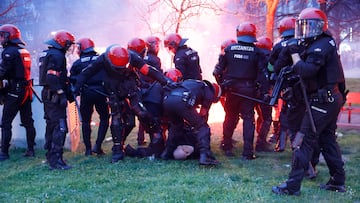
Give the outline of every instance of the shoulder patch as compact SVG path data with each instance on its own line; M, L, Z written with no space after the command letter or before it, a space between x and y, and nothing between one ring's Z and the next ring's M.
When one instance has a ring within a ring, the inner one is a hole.
M329 42L330 45L335 46L336 45L334 40L332 38Z

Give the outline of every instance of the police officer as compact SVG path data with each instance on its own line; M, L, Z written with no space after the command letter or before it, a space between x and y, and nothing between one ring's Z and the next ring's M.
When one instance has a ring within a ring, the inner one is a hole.
M161 127L162 107L162 98L163 96L162 91L163 89L161 84L152 78L148 76L138 73L139 79L139 86L141 90L141 99L144 106L149 112L153 119L149 120L153 123L145 123L149 121L143 120L139 125L139 131L142 130L149 132L151 142L150 143L149 148L152 149L155 156L158 157L163 150L165 145ZM149 59L149 57L145 57L147 50L146 42L142 39L138 38L132 38L128 43L128 49L135 52L145 59L145 58ZM152 62L156 67L153 66L155 69L162 73L161 67L160 69L161 64ZM135 68L135 72L139 71ZM148 59L148 61L144 60L146 62L150 62ZM147 125L147 127L143 125Z
M267 141L267 136L271 126L272 120L272 107L266 104L262 103L255 103L255 110L257 111L258 117L256 123L256 127L258 135L257 137L255 150L259 152L264 151L266 152L273 151L271 145ZM261 66L262 74L258 76L257 82L259 85L257 91L259 95L259 99L266 101L269 97L271 89L272 89L271 84L269 80L270 74L267 68L267 64L264 65L266 66L262 67ZM264 36L257 39L256 46L262 50L267 58L268 59L272 49L273 43L271 39Z
M34 121L32 117L32 110L31 106L32 96L31 81L30 76L31 60L30 53L24 48L25 44L22 40L20 30L15 26L11 24L5 24L0 27L0 42L3 48L0 67L0 90L3 89L4 104L1 123L1 143L0 162L9 158L9 150L12 133L12 122L19 111L22 125L26 130L27 150L24 155L26 157L35 157L34 149L36 132L34 126ZM6 79L8 85L4 85Z
M104 79L106 89L109 95L109 103L111 111L111 121L110 128L113 140L112 157L110 162L115 163L124 158L124 149L125 121L122 116L124 108L129 105L137 116L143 120L148 121L152 119L147 109L145 108L140 99L140 93L137 85L137 76L134 70L134 68L138 70L140 74L148 75L158 81L163 85L174 86L173 82L166 78L163 74L152 67L147 65L139 55L118 45L112 45L107 48L106 52L100 55L97 60L88 66L82 73L78 75L76 86L73 90L75 93L79 92L86 80L102 69L104 69L106 73Z
M196 133L197 144L199 145L200 156L199 161L199 165L217 165L219 163L212 154L210 147L210 136L211 134L209 125L207 123L208 113L212 103L219 100L221 93L220 87L216 84L212 84L207 81L188 79L180 83L177 88L171 90L165 93L163 104L164 110L170 121L168 138L164 152L161 154L161 158L166 160L172 158L174 150L177 148L176 142L173 140L183 136L184 122L187 122ZM199 112L197 110L197 106L201 106Z
M300 130L296 134L293 144L293 158L291 170L287 181L277 186L272 186L272 191L277 194L296 195L300 194L301 183L313 152L313 148L316 144L317 138L319 139L319 146L329 169L330 177L329 181L325 184L321 184L319 188L339 192L346 192L344 164L335 134L337 118L345 98L345 82L344 75L339 55L337 53L336 43L328 31L328 23L326 14L318 8L306 8L300 13L296 22L295 33L295 37L301 41L306 48L305 53L299 56L299 49L297 45L287 46L286 51L291 57L294 65L288 70L299 74L306 87L306 91L311 106L309 109L311 114L305 114L302 121Z
M185 44L188 39L184 38L182 38L179 34L175 33L172 33L165 36L164 43L165 48L167 48L170 52L170 53L174 54L173 62L174 62L176 68L180 70L183 76L184 80L189 79L194 79L201 80L202 78L202 71L200 65L200 60L197 52L186 45Z
M239 114L243 121L243 131L244 147L242 155L242 160L251 160L256 158L253 151L255 125L254 124L254 101L249 98L255 98L255 82L259 75L262 67L266 64L266 58L261 50L255 46L254 42L256 41L256 26L250 22L244 22L238 26L236 30L238 43L230 45L225 49L225 53L219 57L218 63L213 72L214 78L223 78L220 84L225 91L226 100L225 103L225 119L223 123L223 133L222 148L225 152L225 156L234 156L232 149L232 139L233 133L239 120ZM246 96L247 98L241 97L234 94L241 94Z
M227 47L233 44L235 44L238 42L234 39L228 39L224 40L221 44L220 49L221 50L220 53L219 58L222 55L224 55L225 51L224 51L226 47ZM226 100L224 93L225 93L224 91L222 96L221 94L220 101L222 106L224 107L225 103L225 98ZM221 84L223 80L223 78L218 78L223 76L221 75L217 75L215 78L218 84Z
M67 120L67 115L66 111L69 95L69 87L67 74L66 53L75 42L75 36L69 32L64 30L56 31L54 37L44 43L48 44L48 49L43 52L39 60L40 64L39 68L40 74L40 83L43 87L42 93L42 97L44 104L44 117L46 121L45 148L47 151L46 156L50 169L55 169L66 170L72 168L63 159L63 149L67 131L68 133Z
M300 125L302 114L305 110L302 100L300 88L299 86L295 87L295 82L288 82L282 86L284 86L283 96L275 107L276 110L280 110L279 118L275 118L273 125L274 129L276 130L272 138L276 143L274 151L277 152L282 152L285 151L288 134L291 142L293 140L294 136ZM279 23L278 30L282 39L275 45L270 55L270 59L269 63L270 71L274 72L274 78L278 76L281 69L287 66L291 66L292 64L291 58L286 56L282 57L279 56L281 51L283 50L294 37L295 31L295 24L296 18L292 17L284 17Z
M103 83L104 74L105 74L104 70L101 70L88 80L85 84L82 90L81 94L80 107L80 111L82 118L82 131L83 139L85 147L85 156L92 155L92 151L93 152L99 155L103 155L105 154L101 146L105 138L109 124L109 108L107 102L107 95ZM80 58L74 62L71 68L70 72L71 76L70 77L76 81L76 76L82 72L89 64L93 62L97 59L99 55L94 49L95 45L93 40L89 38L80 38L77 42ZM96 143L92 150L91 145L91 118L94 110L94 106L100 119L97 138Z
M158 37L154 36L150 36L146 38L145 39L145 43L147 50L145 57L144 55L144 60L147 64L152 66L159 70L159 71L163 72L162 68L161 67L161 60L158 56L158 53L160 48L160 44L161 40ZM137 142L138 140L138 145L142 145L146 143L145 139L144 130L140 122L139 126ZM152 98L148 92L148 90L152 90L152 93L157 88L148 88L151 86L148 84L144 86L143 93L143 95L147 97L143 97L143 101L146 102L144 99L148 98ZM151 80L150 79L143 76L145 80L142 82L147 83L151 82Z

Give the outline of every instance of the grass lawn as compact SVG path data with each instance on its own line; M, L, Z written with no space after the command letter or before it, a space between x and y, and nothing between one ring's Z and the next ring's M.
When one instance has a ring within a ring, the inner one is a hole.
M290 202L360 202L359 164L360 154L360 140L359 131L339 131L344 135L338 138L346 162L345 167L347 175L347 193L340 193L323 191L318 188L319 183L325 183L329 178L326 164L322 161L318 167L319 175L315 180L303 180L301 197L283 196L274 195L271 191L271 187L285 180L290 169L291 153L289 147L284 153L258 153L259 158L252 161L240 161L242 146L241 129L237 129L234 139L239 141L236 145L236 158L226 158L219 149L221 130L221 123L211 123L212 133L212 149L216 157L222 164L216 168L200 167L197 160L175 161L168 161L131 158L126 157L123 161L115 164L109 164L112 142L105 142L104 147L107 154L101 157L92 156L87 158L83 154L83 145L81 144L78 152L74 153L67 151L64 156L74 168L67 171L50 171L44 161L45 151L39 149L35 158L22 158L23 149L11 149L10 154L10 160L0 162L0 202ZM135 147L136 128L128 139Z

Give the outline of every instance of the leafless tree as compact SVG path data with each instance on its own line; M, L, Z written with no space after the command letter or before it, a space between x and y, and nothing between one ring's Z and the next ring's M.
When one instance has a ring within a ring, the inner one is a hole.
M356 37L360 37L360 12L359 14L360 6L360 1L356 0L319 0L320 8L327 14L330 26L329 25L330 29L333 34L336 41L338 45L342 42L347 39L347 40L352 41Z
M184 29L187 27L187 23L192 19L201 15L206 14L210 12L217 15L226 12L230 12L221 7L217 4L215 0L155 0L147 5L137 6L138 13L142 20L148 27L151 33L159 33L163 35L170 31L178 33L180 29ZM159 17L160 16L162 17L157 19L158 23L156 26L152 24L150 19L155 17L153 16ZM145 8L145 10L142 9Z
M11 24L15 24L24 21L24 19L30 15L31 15L31 9L27 5L33 1L31 0L1 0L0 9L0 24L6 24L10 23Z

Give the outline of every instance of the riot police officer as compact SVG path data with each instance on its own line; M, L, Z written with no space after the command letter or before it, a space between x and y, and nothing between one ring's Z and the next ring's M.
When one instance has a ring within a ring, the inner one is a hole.
M149 112L153 119L150 121L153 123L143 123L148 121L139 122L139 131L143 130L149 133L151 142L150 141L149 149L152 149L154 156L158 157L163 150L165 144L161 126L162 108L162 91L163 89L161 84L152 78L148 76L138 73L139 79L139 86L141 90L141 99L144 106ZM132 38L128 43L128 49L135 52L145 59L149 59L149 57L145 57L146 51L147 46L145 41L139 38ZM157 70L162 73L159 63L153 63L156 67L152 66ZM144 124L148 126L149 128L145 128ZM139 71L135 68L135 72ZM150 62L145 60L144 60L146 62Z
M299 50L298 45L289 46L283 51L291 56L294 65L288 69L300 75L302 81L306 89L307 97L309 98L310 106L308 110L310 114L305 114L302 120L300 129L295 136L293 144L293 158L291 170L287 181L277 186L272 186L272 191L277 194L296 195L300 195L301 182L308 167L313 151L313 147L316 146L317 140L322 153L329 169L330 179L326 184L321 184L319 188L339 192L346 192L344 164L335 134L337 117L345 99L345 82L343 70L337 50L335 42L328 30L328 22L326 14L318 8L307 8L302 10L296 22L295 31L295 38L300 40L306 48L305 53L299 55Z
M208 114L212 103L219 100L221 93L220 87L216 84L212 84L207 81L188 79L178 84L178 87L169 91L165 92L164 100L163 103L164 111L170 122L169 129L168 138L164 152L161 154L161 158L166 160L173 157L173 152L177 147L175 139L183 136L184 122L187 122L196 133L196 137L199 148L200 155L199 162L200 165L217 165L219 163L212 154L210 147L210 137L211 133L209 125L207 123ZM196 110L197 106L201 106L199 112Z
M185 44L188 39L184 38L182 38L179 34L175 33L172 33L165 36L164 43L165 48L167 48L174 56L173 61L175 65L175 68L179 69L181 72L183 76L184 80L189 79L194 79L201 80L202 78L202 71L200 65L200 60L197 52L186 45Z
M80 107L80 111L82 119L82 130L83 140L85 147L85 155L87 156L92 154L93 152L99 155L103 155L105 154L101 146L105 138L106 134L109 124L109 108L107 102L107 95L103 83L104 74L105 74L104 70L101 70L88 80L85 84L82 90L81 94ZM74 62L70 70L71 77L76 83L76 76L82 72L82 70L97 59L99 55L94 49L95 45L94 41L89 38L82 38L77 41L79 54L80 58ZM91 118L94 110L94 106L100 119L97 137L95 145L92 150L91 137Z
M259 152L263 151L267 152L272 151L271 145L267 141L267 136L271 126L272 120L272 107L266 104L262 103L255 103L255 109L258 115L256 122L256 132L258 133L255 150ZM267 68L267 63L265 66L261 67L262 73L257 79L258 87L258 91L257 89L259 99L266 101L270 94L272 88L269 80L270 74ZM256 46L262 50L267 58L268 59L272 49L273 45L272 40L268 37L262 36L257 39Z
M274 132L271 139L276 143L274 151L279 152L283 152L285 149L288 135L290 136L290 140L292 141L297 130L295 129L300 125L299 122L301 117L300 113L304 112L304 105L300 105L303 98L299 97L299 87L294 88L295 82L284 84L283 90L285 89L283 96L278 102L275 107L275 111L280 111L279 117L273 122ZM281 57L279 56L282 49L287 46L289 40L294 39L295 28L295 24L296 18L292 17L284 17L279 23L278 30L282 39L275 45L270 55L269 66L270 69L273 73L273 78L278 76L281 69L287 66L292 65L292 60L288 57ZM290 124L292 127L288 128Z
M225 156L234 156L232 149L232 137L240 116L243 120L243 133L244 147L242 155L242 160L251 160L256 158L253 151L255 125L254 124L254 101L248 98L255 98L255 82L259 74L260 76L261 69L266 63L266 58L261 50L255 46L254 42L256 41L256 26L250 22L244 22L238 26L236 30L238 43L230 45L225 49L225 53L219 57L218 63L213 72L214 78L222 78L221 85L225 92L226 99L225 104L225 119L223 123L223 133L222 148L225 152ZM239 96L239 94L245 95L247 98Z
M9 150L12 133L12 123L17 113L20 112L20 117L22 125L26 130L27 150L24 155L26 157L31 157L35 156L34 149L36 132L34 126L34 121L32 117L32 110L31 106L32 96L31 81L30 77L31 61L30 53L24 48L25 44L22 40L20 30L15 26L11 24L5 24L0 27L0 42L3 48L2 55L2 60L0 66L0 90L3 91L4 104L1 123L1 143L0 162L9 158ZM7 80L7 84L5 85L5 80Z
M161 61L159 57L158 58L158 53L160 48L160 44L161 40L158 37L154 36L150 36L146 38L145 39L145 43L147 50L146 54L143 59L147 64L152 66L159 70L159 71L163 72L163 71L161 67ZM153 101L152 100L153 96L151 96L150 92L155 92L157 88L153 88L152 86L152 82L149 78L142 75L140 75L140 78L143 78L142 82L144 83L142 92L144 97L143 98L144 103L146 103L145 99L150 99L149 103ZM145 139L144 130L140 122L138 130L138 135L137 142L138 140L138 145L142 145L146 143ZM156 102L160 100L156 100L155 102Z
M130 107L141 120L148 121L152 119L150 114L141 101L140 94L137 82L137 76L134 69L138 70L140 74L148 75L158 81L163 85L175 86L172 81L171 81L155 68L148 66L138 54L130 50L128 50L118 45L112 45L107 48L106 52L100 55L97 60L88 66L82 73L78 75L76 86L73 90L75 93L79 92L86 80L102 69L104 69L106 74L104 78L105 88L109 96L109 103L112 117L111 120L110 128L113 140L112 155L111 162L114 163L124 158L124 145L125 121L122 116L124 108Z
M69 95L69 83L67 75L66 52L75 44L75 36L69 32L64 30L56 31L54 37L44 43L48 44L48 49L43 52L39 60L40 64L39 68L40 74L39 84L43 86L42 95L42 99L44 103L44 117L46 121L45 148L47 150L46 157L51 170L54 169L66 170L72 168L63 159L63 150L64 144L68 130L67 123L67 111L66 113Z

